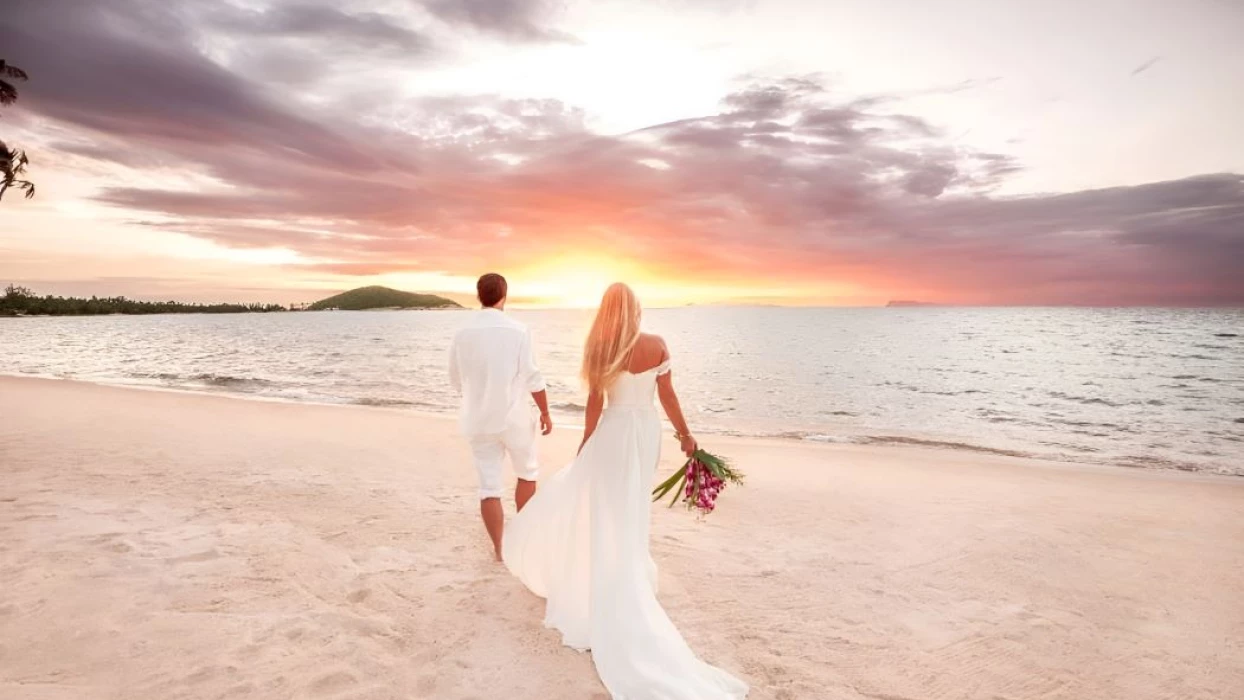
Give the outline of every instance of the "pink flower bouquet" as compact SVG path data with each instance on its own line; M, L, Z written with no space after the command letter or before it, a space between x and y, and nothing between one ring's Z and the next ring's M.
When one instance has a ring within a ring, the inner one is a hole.
M682 469L677 471L668 479L653 489L653 501L659 501L671 492L675 493L669 504L670 508L678 501L680 494L689 509L697 509L701 515L706 515L714 510L717 497L728 483L743 484L743 475L731 467L727 460L699 449L689 458Z

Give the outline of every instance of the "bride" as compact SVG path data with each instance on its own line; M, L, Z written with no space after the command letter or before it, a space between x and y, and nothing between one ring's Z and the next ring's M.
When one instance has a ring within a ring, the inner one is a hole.
M698 447L688 430L671 380L669 354L661 337L639 332L641 308L632 290L624 284L614 284L606 291L585 345L582 374L589 388L584 436L576 459L547 482L505 530L502 555L508 568L534 593L547 599L545 625L559 630L567 647L591 651L598 674L614 700L736 700L747 696L747 684L697 659L656 599L656 567L649 553L650 493L660 451L661 423L652 401L656 393L687 455Z

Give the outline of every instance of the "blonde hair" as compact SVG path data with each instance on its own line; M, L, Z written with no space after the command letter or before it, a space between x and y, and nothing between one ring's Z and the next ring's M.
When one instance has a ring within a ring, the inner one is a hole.
M632 352L640 336L641 307L632 289L623 283L614 283L605 292L585 344L581 375L590 390L606 391L626 369Z

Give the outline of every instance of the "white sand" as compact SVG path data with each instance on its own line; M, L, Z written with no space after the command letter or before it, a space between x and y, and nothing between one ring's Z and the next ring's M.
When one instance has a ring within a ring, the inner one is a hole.
M473 474L452 421L390 410L279 404L38 380L0 379L0 699L332 698L605 698L588 657L566 649L540 625L542 604L492 562L475 509ZM754 684L753 698L910 700L941 699L1244 699L1244 479L1067 466L951 451L715 439L708 446L735 458L751 479L747 488L725 492L719 511L703 524L682 510L655 512L653 550L662 571L662 600L697 652ZM578 435L566 429L542 443L550 471L570 457Z

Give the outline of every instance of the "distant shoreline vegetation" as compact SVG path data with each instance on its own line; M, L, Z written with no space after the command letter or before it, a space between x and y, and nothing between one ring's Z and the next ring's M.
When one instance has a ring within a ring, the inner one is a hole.
M450 299L436 295L410 293L377 286L359 288L312 303L287 307L279 304L239 303L204 304L169 301L137 301L122 296L81 298L39 295L24 287L9 284L0 298L0 317L43 316L142 315L178 313L263 313L295 311L367 310L378 309L461 309L461 305Z
M276 304L203 304L168 301L153 302L128 299L124 297L88 298L63 297L50 295L40 296L27 288L9 285L0 299L0 316L80 316L122 314L129 315L141 315L175 313L265 313L287 311L286 307Z

